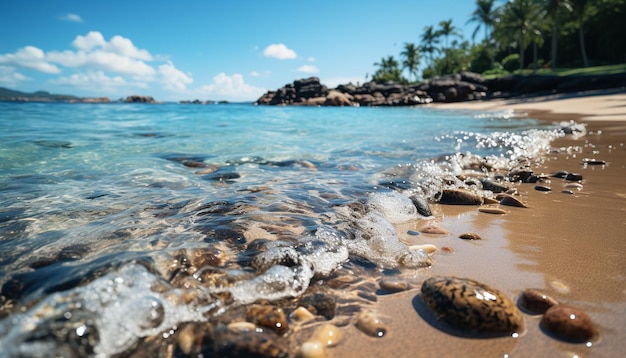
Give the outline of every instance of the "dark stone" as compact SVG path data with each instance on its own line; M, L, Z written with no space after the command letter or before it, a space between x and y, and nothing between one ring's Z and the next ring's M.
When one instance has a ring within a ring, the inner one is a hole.
M558 301L551 297L538 290L534 289L525 289L520 295L518 301L518 305L524 310L532 314L542 314L546 312L549 308L558 304Z
M439 203L445 204L458 205L479 205L483 204L483 198L476 194L466 190L456 189L447 189L449 190L444 190L436 195L438 199Z
M562 304L551 306L546 312L541 321L541 325L544 329L558 338L567 341L579 343L583 343L589 341L596 335L596 328L590 317L583 311L575 307Z
M429 205L428 201L424 198L418 195L411 195L410 198L417 210L420 215L428 217L433 215Z
M337 305L335 297L329 295L322 292L315 292L315 293L303 295L298 302L298 305L303 307L307 309L314 314L323 316L327 319L332 319L335 315Z

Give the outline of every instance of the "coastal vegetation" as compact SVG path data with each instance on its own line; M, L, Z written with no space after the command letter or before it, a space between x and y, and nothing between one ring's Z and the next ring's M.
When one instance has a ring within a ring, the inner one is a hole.
M468 17L468 22L476 25L470 40L465 39L451 19L444 19L437 24L425 26L419 37L419 43L405 43L397 60L392 54L374 63L377 68L371 79L379 83L390 81L401 83L413 83L439 76L466 71L476 72L492 78L514 73L527 74L550 74L555 75L605 73L609 71L624 72L626 57L626 37L621 36L626 30L626 0L511 0L504 2L493 0L476 0L476 8ZM591 67L596 70L578 70Z

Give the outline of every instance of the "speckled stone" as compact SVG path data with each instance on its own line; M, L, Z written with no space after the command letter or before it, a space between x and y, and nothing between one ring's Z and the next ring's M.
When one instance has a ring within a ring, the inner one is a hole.
M482 240L482 237L479 235L475 233L463 233L458 237L464 240Z
M508 297L498 290L482 283L470 279L441 276L436 276L426 280L421 287L421 295L424 302L435 314L441 320L460 330L481 333L504 334L515 332L523 326L522 316L516 306Z
M277 333L282 334L286 332L288 328L286 316L282 309L278 307L266 305L251 305L247 311L247 321L251 322L257 325L271 329Z

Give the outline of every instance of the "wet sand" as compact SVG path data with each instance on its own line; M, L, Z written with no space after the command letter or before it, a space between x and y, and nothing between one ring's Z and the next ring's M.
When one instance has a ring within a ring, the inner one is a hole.
M626 338L626 194L626 92L595 92L573 97L547 97L524 101L491 101L436 105L441 109L496 110L513 109L516 113L554 122L573 120L587 125L587 135L578 139L562 138L552 143L552 147L559 150L547 154L545 162L534 169L535 173L550 173L561 170L583 174L582 189L571 194L562 193L566 181L554 178L543 184L552 188L550 192L537 191L531 183L515 184L529 208L503 207L508 214L498 215L481 213L475 208L433 204L434 221L449 231L448 235L403 235L407 227L398 228L400 238L412 244L434 243L439 249L447 245L455 251L434 253L434 266L403 274L403 278L410 282L411 290L379 297L372 309L388 327L387 334L381 338L368 337L350 325L343 328L348 338L328 351L333 357L354 356L372 357L377 356L412 357L418 356L513 357L545 356L558 357L588 356L599 357L621 356ZM523 314L526 330L519 337L483 338L464 337L440 330L419 297L421 282L434 275L449 275L474 279L499 289L515 301L523 290L529 288L540 289L561 302L579 307L591 316L599 331L599 338L588 343L567 343L551 337L540 328L541 315ZM468 241L458 239L459 235L467 232L478 233L484 240ZM607 161L607 165L583 165L583 157Z

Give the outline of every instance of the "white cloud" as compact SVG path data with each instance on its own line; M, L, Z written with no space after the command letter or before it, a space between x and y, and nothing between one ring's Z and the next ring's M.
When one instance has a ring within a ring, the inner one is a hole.
M309 62L315 62L316 58L315 60L315 57L308 57L307 60Z
M101 71L91 71L84 73L75 73L68 76L60 77L50 81L52 84L68 85L81 88L89 88L93 89L95 86L99 90L115 87L127 86L129 84L120 76L110 77Z
M103 47L106 45L106 41L101 33L96 31L90 31L86 36L78 35L72 43L73 46L80 50L85 51L90 51L97 47Z
M0 85L8 87L15 87L21 82L30 81L32 79L16 71L15 68L7 66L0 66Z
M250 74L250 76L255 77L268 77L271 75L271 71L267 70L266 71L260 72L256 71L252 71Z
M46 59L43 50L33 46L27 46L17 50L16 53L0 55L0 65L7 65L22 68L32 69L41 72L55 74L61 72L59 68L53 64L49 63Z
M84 68L92 70L101 70L124 74L132 75L136 77L144 77L153 75L156 71L150 66L142 61L138 60L115 53L98 50L90 52L80 51L75 52L71 51L55 52L55 51L48 53L47 57L52 62L58 63L66 67L75 67Z
M304 65L298 68L298 72L309 73L318 73L319 71L319 70L316 66L310 65Z
M269 57L280 59L282 60L287 59L293 59L297 58L297 54L294 50L290 49L284 44L280 43L281 44L272 44L265 48L263 52L264 56Z
M165 88L169 90L180 91L186 91L186 85L192 83L193 81L190 73L185 73L179 70L175 67L171 61L170 61L158 67L159 74L160 74Z
M79 15L71 13L69 13L60 17L61 20L73 22L82 23L83 21L81 17Z
M230 77L224 73L220 73L213 78L213 82L200 88L199 91L202 95L208 96L212 99L218 100L225 99L233 101L248 101L258 99L266 90L262 88L258 88L245 83L242 74L234 74Z

